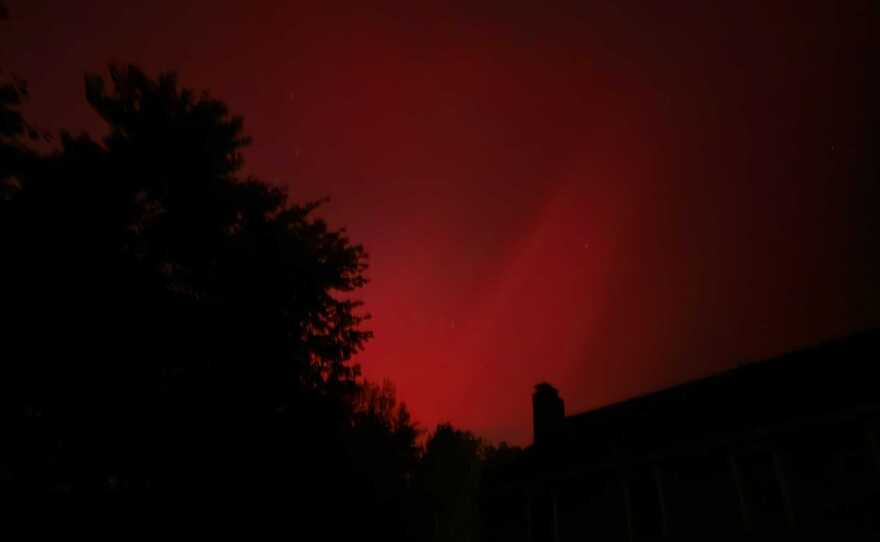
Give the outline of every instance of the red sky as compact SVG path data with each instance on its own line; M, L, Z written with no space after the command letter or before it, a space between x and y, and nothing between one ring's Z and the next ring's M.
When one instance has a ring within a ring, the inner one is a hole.
M554 8L505 2L450 2L434 9L403 2L371 8L325 2L155 2L7 0L12 18L0 24L0 66L30 81L32 122L46 129L101 130L83 100L82 75L114 60L136 63L151 71L176 69L186 87L209 90L242 116L255 142L247 155L249 172L288 186L296 200L331 196L324 215L369 250L371 284L362 292L376 336L359 360L370 379L390 378L424 427L446 419L496 441L530 442L530 388L542 379L558 385L569 412L585 410L838 335L880 325L876 160L870 158L869 76L871 1L809 2L655 2L558 2Z

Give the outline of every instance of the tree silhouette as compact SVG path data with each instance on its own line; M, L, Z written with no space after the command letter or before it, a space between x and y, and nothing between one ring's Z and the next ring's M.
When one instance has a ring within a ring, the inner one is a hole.
M10 445L0 448L0 495L10 502L65 503L110 510L125 528L146 523L137 514L149 514L150 525L199 524L227 532L237 521L252 537L255 526L280 527L289 533L333 539L359 536L389 540L475 540L484 535L482 502L488 486L521 457L519 448L489 446L470 433L443 423L418 447L419 430L388 380L380 385L364 380L352 359L370 337L354 293L365 284L366 253L315 215L320 203L293 204L281 188L240 173L247 144L242 119L231 115L222 101L180 87L173 73L151 78L136 67L110 67L109 77L87 76L86 99L110 129L102 140L62 133L56 150L43 155L28 148L28 125L18 112L27 87L12 78L0 91L0 176L4 182L0 208L0 289L4 363L0 368L0 414Z
M423 522L430 525L430 535L425 534L426 538L437 541L454 540L477 540L480 534L479 501L480 487L482 476L484 443L470 432L457 429L450 424L439 424L427 440L423 457L419 466L417 483L429 515Z
M496 447L468 431L459 429L448 423L438 425L427 439L415 470L414 493L416 504L413 513L418 540L451 541L510 539L511 533L499 528L498 514L510 515L512 511L499 506L495 492L513 477L524 462L525 454L521 448L501 443Z
M416 442L419 432L404 404L398 402L393 384L386 380L380 386L365 380L356 396L352 431L348 434L349 452L349 463L360 486L369 497L369 512L365 514L365 524L376 532L383 532L383 539L400 539L416 537L418 533L416 505L412 498L412 478L420 458L420 450Z
M25 124L21 113L18 109L27 95L27 88L23 81L17 80L13 78L0 82L0 137L4 138L8 143L10 139L13 139L22 135L24 131Z
M20 140L26 126L17 114L23 87L3 87L0 100L4 134L0 172L4 182L0 228L0 288L4 362L0 376L2 420L11 444L2 448L3 495L11 500L68 498L78 503L129 503L125 510L166 510L165 520L183 513L191 523L198 511L234 511L227 518L263 516L282 522L297 517L296 531L316 529L342 536L358 524L330 520L340 514L363 519L377 496L364 494L350 458L376 442L356 436L359 389L358 368L350 359L371 336L352 294L365 283L366 251L314 215L319 203L293 204L279 187L240 174L246 144L241 119L230 115L223 102L181 87L172 73L151 78L136 67L110 67L109 80L93 75L86 78L86 98L110 129L101 141L62 132L59 148L44 156L25 149ZM416 430L400 407L391 426L378 425L388 445L408 459L392 464L399 479L411 458Z
M28 92L26 83L13 75L7 74L0 70L0 199L7 200L11 197L11 193L19 188L19 182L16 176L35 158L25 145L27 136L34 140L38 135L35 130L26 123L22 114L20 108L28 96ZM0 5L0 15L2 15L2 5Z
M359 327L364 317L355 313L359 303L333 294L353 291L365 284L366 256L361 246L351 244L342 232L331 231L323 221L311 217L318 204L291 205L282 191L252 178L240 180L236 176L243 162L241 150L251 141L242 134L242 119L230 116L225 105L205 94L197 98L191 90L179 90L174 74L162 74L155 83L133 66L125 70L110 68L114 92L107 94L102 77L87 77L87 96L90 103L112 129L103 145L118 162L110 167L126 169L124 193L134 212L127 225L136 232L128 245L142 264L161 274L169 289L205 303L224 303L270 315L290 338L291 361L300 365L301 378L311 384L330 379L346 379L354 373L346 363L370 335Z

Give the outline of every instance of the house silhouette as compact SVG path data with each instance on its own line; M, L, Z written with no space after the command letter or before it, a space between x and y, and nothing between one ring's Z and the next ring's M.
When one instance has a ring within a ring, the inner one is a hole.
M534 440L519 462L494 485L487 500L487 531L490 540L552 541L597 540L749 540L823 536L829 539L857 539L880 536L880 392L875 374L880 357L880 330L874 330L760 362L748 364L717 375L588 412L567 416L557 390L547 382L537 385L533 394Z

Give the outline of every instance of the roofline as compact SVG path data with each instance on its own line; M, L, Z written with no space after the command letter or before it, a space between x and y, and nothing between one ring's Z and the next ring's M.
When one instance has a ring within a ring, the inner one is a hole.
M818 343L802 347L767 358L740 363L736 366L713 374L634 396L596 408L575 413L565 417L566 421L578 418L584 418L602 415L638 402L667 395L708 382L724 379L734 374L740 374L762 368L768 363L789 361L807 354L825 349L837 347L875 335L880 336L880 328L868 328L851 334L824 340Z

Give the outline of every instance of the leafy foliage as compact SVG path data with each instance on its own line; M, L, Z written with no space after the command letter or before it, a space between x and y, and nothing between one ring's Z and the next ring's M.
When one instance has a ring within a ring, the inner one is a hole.
M437 541L453 540L460 541L489 539L490 535L487 513L491 511L486 505L493 487L504 479L522 459L522 450L517 447L512 447L503 442L497 447L486 442L469 431L458 429L447 422L437 426L427 439L421 459L416 470L416 486L421 502L421 538Z
M3 331L5 360L0 369L0 419L10 445L0 448L0 496L10 502L83 506L81 511L110 509L126 530L142 525L199 524L227 531L238 521L252 537L255 526L278 527L306 537L459 540L475 539L480 535L479 498L498 453L470 433L443 424L419 447L420 431L388 380L379 385L363 379L352 359L371 337L355 294L366 282L367 257L363 248L316 216L322 202L292 203L282 188L241 174L246 145L242 119L231 115L223 102L181 87L173 73L151 78L137 68L110 66L109 79L95 75L86 77L86 99L110 128L102 140L62 133L58 148L44 155L29 148L29 127L19 111L27 87L16 79L0 86L0 251L0 327Z
M2 171L6 180L0 216L0 295L4 300L0 313L6 356L0 377L3 420L15 445L0 452L10 480L2 489L9 495L62 495L80 502L116 500L121 493L143 504L200 502L207 511L211 506L258 510L288 506L315 527L333 511L319 504L356 489L345 443L351 430L360 369L350 361L370 337L354 293L365 284L366 252L315 215L320 203L292 204L282 189L254 178L241 178L242 151L248 143L241 119L230 115L224 103L179 87L175 75L165 73L154 80L132 66L111 68L109 82L98 76L86 77L86 99L111 128L103 141L62 133L59 148L44 156L26 148L22 133L26 125L17 110L25 87L3 87L4 133ZM395 430L401 434L408 419L400 420Z
M323 220L312 217L319 204L291 205L283 191L252 178L239 180L236 176L243 164L242 150L251 140L242 134L242 118L231 116L223 103L204 94L197 98L191 90L179 89L175 75L163 74L154 82L136 68L110 68L113 90L108 94L102 77L88 76L86 86L89 103L112 128L102 145L116 162L110 167L126 170L124 191L132 213L126 225L131 233L126 246L141 263L162 274L170 289L203 302L232 304L245 310L257 308L276 319L292 339L291 351L319 373L302 375L314 382L355 376L346 363L371 335L359 327L366 316L357 314L358 303L337 294L356 290L365 284L366 254L360 245L351 244L342 231L332 231Z

